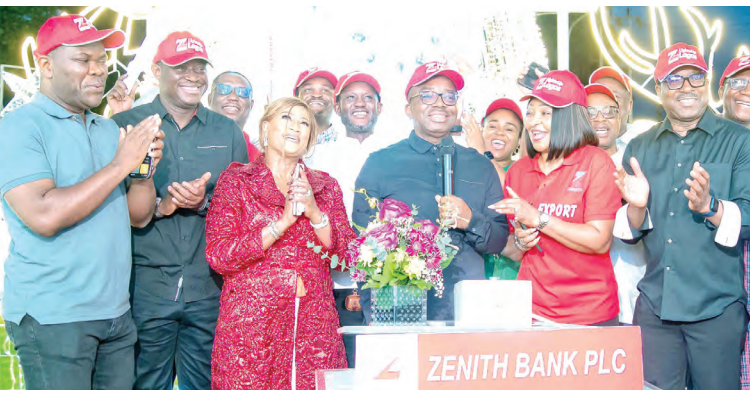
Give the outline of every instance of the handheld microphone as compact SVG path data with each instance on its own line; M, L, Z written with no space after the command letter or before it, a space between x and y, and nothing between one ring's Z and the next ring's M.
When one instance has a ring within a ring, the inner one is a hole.
M451 136L450 135L441 140L440 149L440 153L443 158L443 195L446 196L453 195L454 191L454 179L453 175L454 171L453 155L455 151L455 146Z

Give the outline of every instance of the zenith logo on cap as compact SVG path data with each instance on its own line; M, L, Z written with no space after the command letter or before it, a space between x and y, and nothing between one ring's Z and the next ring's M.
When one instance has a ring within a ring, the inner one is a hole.
M668 53L668 64L671 64L681 59L690 60L697 60L697 52L694 50L686 48L680 48L672 51Z
M445 69L445 65L443 63L437 62L431 62L433 63L429 63L425 64L427 73L435 73L441 71Z
M86 30L94 28L89 21L85 18L81 17L82 18L77 18L73 20L76 25L77 25L78 29L82 32Z
M175 51L178 52L185 51L191 49L198 52L204 52L203 45L198 41L192 38L177 38L176 41L176 47Z
M561 91L562 87L563 87L564 83L560 81L553 78L548 77L540 78L539 84L537 89L545 89L555 91Z
M746 66L750 64L750 56L744 56L746 57L742 57L739 62L738 67L742 67Z

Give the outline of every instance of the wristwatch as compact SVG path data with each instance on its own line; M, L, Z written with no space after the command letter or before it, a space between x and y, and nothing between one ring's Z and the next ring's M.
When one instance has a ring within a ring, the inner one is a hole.
M712 195L710 202L710 209L709 211L705 213L701 213L702 217L708 218L714 216L718 211L720 203L720 201L716 200Z
M158 197L156 197L155 205L155 209L154 216L155 218L159 219L164 217L164 215L160 213L158 209L161 201L162 201L162 198Z
M327 215L328 214L323 213L322 215L321 222L317 224L314 224L311 219L310 221L310 225L315 229L321 229L329 225L329 219Z
M486 151L482 154L484 154L484 156L491 160L495 159L494 158L494 155L490 152L492 151Z
M539 219L539 225L537 226L537 230L540 231L549 224L550 220L550 216L546 213L544 212L540 212Z

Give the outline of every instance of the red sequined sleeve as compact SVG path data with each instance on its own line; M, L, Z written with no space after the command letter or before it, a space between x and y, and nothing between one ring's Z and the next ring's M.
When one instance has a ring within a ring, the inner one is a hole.
M241 164L234 163L222 173L218 180L206 219L206 257L211 267L218 273L222 275L230 275L241 271L265 256L262 246L262 229L268 224L256 210L249 193L245 191L249 185L242 181Z
M322 200L329 201L330 204L326 213L328 214L331 227L331 247L323 248L324 251L329 252L330 255L337 255L342 264L346 254L347 246L356 236L349 221L345 206L343 202L343 195L340 187L335 179L329 178L330 184L326 188Z

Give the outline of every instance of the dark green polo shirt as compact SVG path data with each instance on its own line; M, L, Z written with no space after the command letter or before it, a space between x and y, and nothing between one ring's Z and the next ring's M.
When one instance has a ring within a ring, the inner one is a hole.
M711 192L716 198L735 202L741 211L742 237L745 238L750 222L750 133L739 124L720 118L709 108L694 129L690 130L684 138L675 133L668 118L631 141L624 153L623 165L628 173L633 173L629 160L636 157L650 185L648 208L653 224L653 230L643 232L633 231L637 239L643 240L647 254L647 270L638 287L647 305L663 320L678 321L698 321L717 316L730 304L737 301L747 303L743 284L742 241L730 249L715 242L716 228L699 214L690 211L683 190L690 189L685 182L696 160L709 172Z
M143 229L133 228L133 283L150 293L166 299L175 299L179 281L183 278L181 293L186 302L199 300L221 292L221 277L211 270L205 258L205 213L179 209L171 216L153 220ZM247 148L241 131L233 120L211 111L200 105L189 124L181 130L162 104L158 95L152 103L140 106L113 116L113 120L120 126L136 125L148 116L158 113L162 119L162 129L165 134L163 157L156 170L154 180L157 196L163 198L169 198L168 186L175 182L189 181L199 178L206 172L213 174L207 185L207 193L210 197L220 174L234 161L248 163Z

